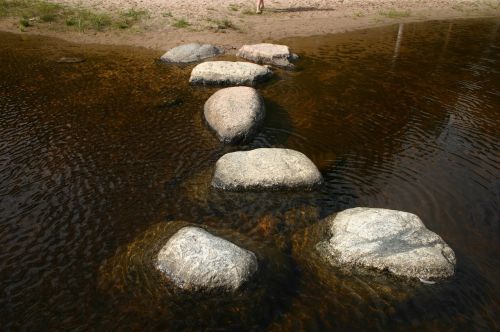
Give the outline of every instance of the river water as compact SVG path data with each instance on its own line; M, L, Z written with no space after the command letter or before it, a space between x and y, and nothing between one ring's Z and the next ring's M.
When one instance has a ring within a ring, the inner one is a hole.
M3 330L309 330L497 330L500 313L499 199L500 195L500 18L403 24L336 35L283 40L301 57L294 71L276 70L276 79L257 87L266 100L267 117L259 135L245 147L223 147L202 121L202 105L217 88L190 86L187 82L192 66L170 66L154 60L161 54L145 49L73 44L47 38L0 33L0 324ZM383 207L414 212L455 250L458 264L455 277L431 286L382 274L345 273L313 261L306 253L309 227L331 213L355 206ZM144 243L172 220L183 220L244 237L256 247L272 248L271 261L286 268L262 281L253 296L249 292L218 300L183 296L168 297L144 274L145 282L137 283L130 272L149 268L131 259L129 244ZM230 151L270 146L297 149L316 162L326 181L322 187L312 193L221 193L209 189L210 176L217 158ZM57 63L60 57L83 57L84 63ZM260 297L258 289L266 289L267 297Z

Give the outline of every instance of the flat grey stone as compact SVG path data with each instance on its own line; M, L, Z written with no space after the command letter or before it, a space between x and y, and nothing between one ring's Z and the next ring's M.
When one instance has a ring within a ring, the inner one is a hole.
M245 62L217 61L209 61L197 65L192 71L189 82L193 84L220 85L248 85L252 86L257 84L270 78L273 74L271 70L264 66L261 66L253 63Z
M262 148L253 150L229 153L221 157L216 163L214 175L212 181L212 186L219 189L235 191L242 190L267 190L300 189L310 190L322 183L322 177L319 171L312 161L300 152L288 149L272 148Z
M439 279L453 276L456 261L454 252L438 235L426 228L418 216L407 212L385 209L359 207L345 210L326 219L331 234L331 238L317 244L315 248L333 264L341 266L358 266L388 271L396 275L414 278L429 279Z
M216 133L220 141L227 143L237 143L246 141L253 137L262 121L265 115L265 106L262 98L256 90L250 87L230 87L218 91L211 96L206 102L204 106L204 115L206 120L209 125Z
M203 59L216 56L222 53L220 49L215 46L208 44L191 43L178 46L167 51L160 59L165 62L184 63L194 62L199 61Z
M295 54L290 53L288 46L275 44L263 43L259 44L247 45L242 46L237 53L237 57L241 57L254 62L279 66L284 67L293 67L292 61L294 61L299 57Z
M180 229L170 238L157 255L156 268L160 271L177 286L183 289L193 291L207 291L216 289L231 292L235 291L251 278L258 269L257 259L255 254L224 239L217 237L198 227L189 226Z

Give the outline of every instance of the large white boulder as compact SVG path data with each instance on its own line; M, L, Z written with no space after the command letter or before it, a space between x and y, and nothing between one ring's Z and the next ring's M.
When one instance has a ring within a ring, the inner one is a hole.
M261 44L246 45L242 46L237 53L237 56L259 63L268 64L284 67L293 67L291 62L297 58L297 55L290 52L288 46L284 45L273 44L267 43L259 43Z
M258 262L255 254L224 239L217 237L198 227L189 226L180 229L171 237L158 253L156 261L156 268L160 271L177 286L183 289L193 291L202 291L219 290L231 292L235 291L251 278L258 269Z
M207 58L217 56L223 52L217 47L209 44L189 43L191 44L186 44L175 47L166 52L160 59L165 62L184 63L195 62Z
M265 109L263 99L257 91L250 87L232 87L219 90L210 97L206 102L204 106L204 115L208 124L216 133L220 141L227 143L237 143L247 141L255 134L265 115Z
M453 276L456 262L453 250L445 243L441 237L426 228L418 216L407 212L385 209L359 207L346 210L326 218L331 237L316 245L316 249L334 265L346 267L356 266L386 270L396 275L424 279L439 279Z
M267 67L248 62L215 61L208 61L197 65L192 71L189 82L193 84L220 85L248 85L252 86L268 79L273 75L272 71Z
M312 189L322 183L322 177L319 171L312 161L300 152L288 149L272 148L261 148L249 151L242 151L229 153L221 157L216 163L214 175L212 181L212 186L219 189L236 191L241 190L270 190L293 189Z

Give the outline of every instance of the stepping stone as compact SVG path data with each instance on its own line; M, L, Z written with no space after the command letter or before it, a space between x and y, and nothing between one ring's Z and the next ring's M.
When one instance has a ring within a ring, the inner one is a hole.
M247 141L253 137L265 116L265 109L263 99L256 90L250 87L232 87L219 90L208 99L204 106L204 115L208 124L216 133L221 142L232 144Z
M288 46L282 45L273 44L265 43L260 43L262 44L245 45L241 47L237 53L237 57L241 57L254 62L265 64L269 64L284 67L293 67L292 61L296 60L298 57L296 54L290 53Z
M214 61L209 61L197 65L192 71L189 82L193 84L220 85L248 85L253 86L270 78L273 74L271 70L266 67L247 62Z
M310 190L322 183L322 177L319 171L312 161L300 152L288 149L272 148L262 148L249 151L244 151L229 153L221 157L216 163L214 175L212 181L212 186L219 189L234 191L245 190L274 190L299 189Z
M220 49L215 46L208 44L191 43L178 46L167 51L160 59L165 62L182 63L186 63L199 61L203 59L216 56L222 53L221 49Z
M419 217L412 213L386 209L358 207L346 210L326 218L331 237L316 245L316 249L334 265L349 267L357 266L382 270L386 270L396 275L413 278L419 278L425 280L447 278L453 275L456 262L455 255L452 249L445 243L441 237L426 228Z
M158 253L155 267L180 288L192 291L202 291L219 290L233 292L237 290L255 274L258 269L257 257L254 253L239 247L231 242L213 235L201 228L189 226L180 229L171 237Z

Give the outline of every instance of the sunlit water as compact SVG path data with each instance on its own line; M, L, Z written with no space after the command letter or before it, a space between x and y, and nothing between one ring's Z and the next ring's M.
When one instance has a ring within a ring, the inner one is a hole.
M500 286L499 229L500 163L500 18L400 25L339 35L284 40L301 58L295 71L276 71L277 78L258 87L266 100L267 117L259 135L245 147L223 147L202 121L202 104L217 88L194 87L187 84L191 66L176 67L155 61L159 54L143 49L76 45L39 37L0 33L0 324L4 330L250 330L345 330L498 329ZM433 286L402 280L384 274L359 271L348 274L326 266L310 253L310 242L314 240L310 226L330 214L354 206L384 207L416 213L455 250L458 262L456 276ZM148 270L153 250L146 247L166 234L171 219L202 224L251 248L268 261L266 275L234 297L199 297L165 291ZM312 193L225 193L212 190L209 183L215 160L228 151L268 146L293 148L307 154L320 168L326 184ZM56 63L63 56L84 57L86 62L70 64Z

